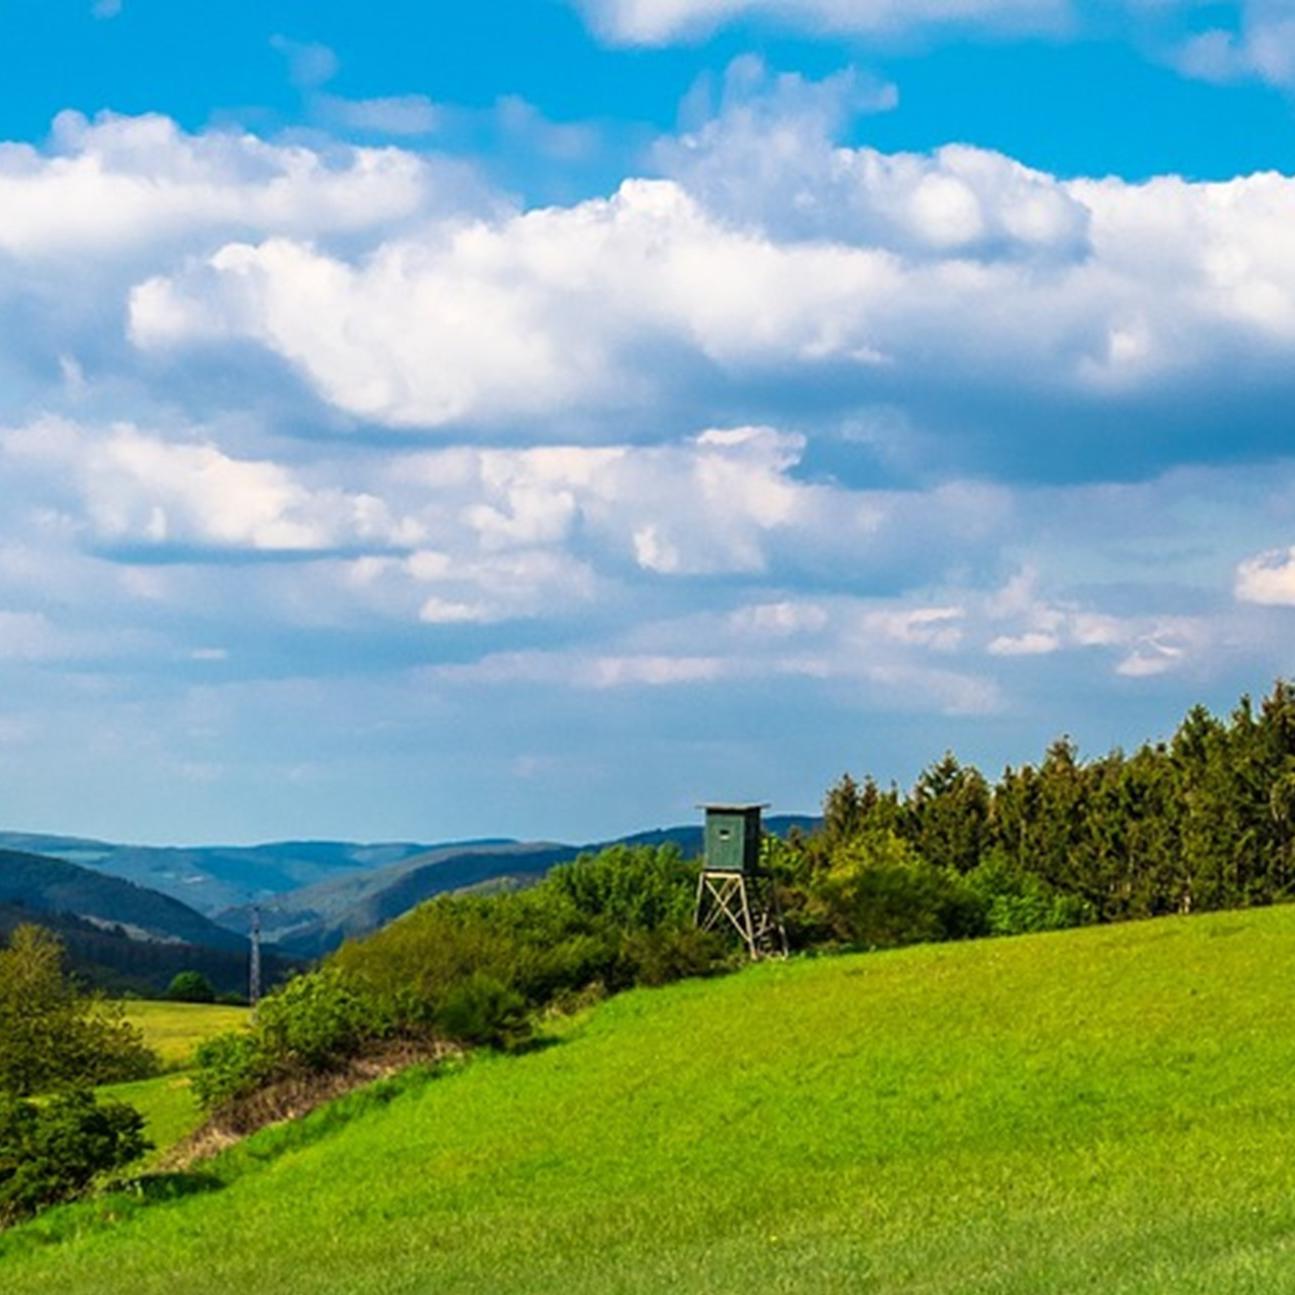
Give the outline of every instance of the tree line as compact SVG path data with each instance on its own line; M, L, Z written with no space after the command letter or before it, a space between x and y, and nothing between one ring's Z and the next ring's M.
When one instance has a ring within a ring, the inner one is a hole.
M926 769L908 792L844 775L826 796L822 829L773 850L774 867L786 881L793 914L806 925L801 940L822 938L824 901L853 878L869 880L860 904L878 906L889 892L910 890L912 904L920 907L919 892L943 892L946 926L921 938L1013 932L1092 921L1110 922L1178 913L1269 904L1289 898L1295 885L1295 687L1282 680L1256 705L1246 696L1223 718L1198 705L1188 712L1170 739L1081 761L1073 743L1064 737L1052 742L1039 763L1006 768L995 782L949 753ZM839 911L835 916L837 934L864 943L903 943L880 929L870 932L863 912L852 930ZM902 897L891 894L891 907L902 907Z

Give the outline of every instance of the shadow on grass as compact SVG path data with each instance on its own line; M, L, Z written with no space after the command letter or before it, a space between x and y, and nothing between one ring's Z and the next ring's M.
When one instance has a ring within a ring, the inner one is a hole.
M16 1254L44 1249L81 1236L90 1231L117 1225L133 1217L146 1208L216 1191L226 1186L225 1180L212 1173L189 1171L151 1173L112 1184L99 1193L84 1199L54 1206L6 1230L0 1229L0 1261Z
M515 1056L521 1056L546 1051L554 1047L560 1046L567 1042L566 1038L550 1035L536 1035L515 1044L503 1051L502 1055Z
M172 1201L189 1196L209 1193L223 1188L226 1184L222 1178L209 1172L188 1170L184 1171L149 1173L122 1184L120 1190L129 1194L143 1203L154 1204Z

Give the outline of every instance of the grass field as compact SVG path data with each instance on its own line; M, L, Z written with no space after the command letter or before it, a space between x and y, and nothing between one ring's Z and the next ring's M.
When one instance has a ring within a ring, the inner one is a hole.
M125 1004L127 1019L142 1031L146 1041L160 1056L165 1066L175 1069L187 1068L191 1064L193 1052L198 1044L213 1035L245 1024L249 1017L249 1008L212 1004L179 1003L166 1001L130 1000Z
M565 1026L554 1044L515 1058L483 1058L441 1077L406 1083L385 1103L355 1097L296 1126L268 1130L216 1163L208 1191L145 1207L80 1205L13 1232L1 1246L5 1293L281 1291L292 1295L412 1292L837 1292L1263 1292L1295 1291L1295 907L760 967L727 979L628 994Z

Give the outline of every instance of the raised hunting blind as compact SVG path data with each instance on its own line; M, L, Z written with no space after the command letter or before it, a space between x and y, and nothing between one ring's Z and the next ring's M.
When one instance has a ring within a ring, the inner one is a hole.
M758 804L710 804L701 806L705 814L703 867L698 883L694 924L704 932L729 924L736 930L752 959L770 956L786 956L789 949L773 879L761 867L762 811L766 806Z

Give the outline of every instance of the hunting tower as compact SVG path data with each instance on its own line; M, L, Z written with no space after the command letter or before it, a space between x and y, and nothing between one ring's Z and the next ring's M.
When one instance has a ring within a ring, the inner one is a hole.
M695 925L706 932L727 922L738 932L752 960L767 956L786 956L788 950L786 934L772 878L759 866L762 836L761 817L763 804L711 804L702 806L705 813L704 845L705 855L697 890Z

